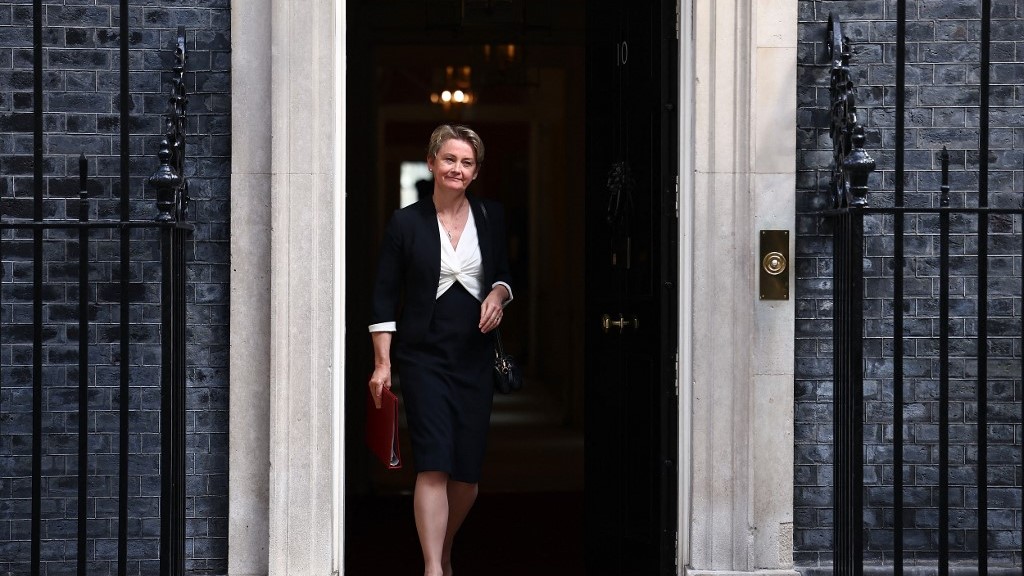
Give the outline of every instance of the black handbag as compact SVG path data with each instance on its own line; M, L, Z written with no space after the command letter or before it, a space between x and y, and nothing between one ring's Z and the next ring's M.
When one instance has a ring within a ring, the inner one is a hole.
M495 329L495 350L494 373L494 383L496 390L504 394L509 394L522 388L523 383L523 379L521 367L517 364L512 356L505 353L499 329Z

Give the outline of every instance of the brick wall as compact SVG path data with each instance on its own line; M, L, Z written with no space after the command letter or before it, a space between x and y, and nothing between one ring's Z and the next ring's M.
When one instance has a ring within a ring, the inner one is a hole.
M827 206L830 162L826 23L831 10L840 16L854 45L851 64L868 149L879 165L870 182L870 204L889 207L894 203L896 0L799 1L797 231L795 546L798 567L824 566L831 562L832 507L831 227L818 213ZM905 203L909 206L939 206L939 150L950 147L952 206L978 206L980 0L907 0ZM938 327L938 216L907 217L905 330L904 449L905 546L910 564L933 565L938 541ZM993 565L1021 565L1021 218L995 215L990 218L989 293L989 556ZM892 563L893 491L893 216L871 216L865 222L865 484L865 555L870 563ZM952 217L950 301L950 541L952 561L971 563L976 551L977 411L977 217ZM1024 0L992 0L990 206L1020 207L1024 185L1024 90L1019 84L1024 74Z
M189 112L187 160L195 235L187 247L188 304L186 570L197 575L227 573L228 282L229 268L230 82L229 0L130 1L127 16L130 22L131 218L148 220L156 214L154 194L143 181L157 167L156 154L167 106L175 30L179 24L187 28ZM45 217L77 218L78 155L83 152L90 158L91 219L118 219L122 189L119 178L120 130L119 77L121 8L111 0L43 0ZM45 238L44 293L42 547L44 574L74 573L76 564L78 465L78 233L48 232ZM0 292L0 575L29 573L32 375L32 234L6 230L0 243L3 283ZM90 238L90 470L88 512L88 573L117 574L118 441L119 318L120 257L118 233L95 231ZM132 325L130 419L128 574L155 574L159 552L159 370L159 250L152 233L132 232L131 307ZM33 187L33 6L30 0L0 2L0 214L5 219L31 218Z

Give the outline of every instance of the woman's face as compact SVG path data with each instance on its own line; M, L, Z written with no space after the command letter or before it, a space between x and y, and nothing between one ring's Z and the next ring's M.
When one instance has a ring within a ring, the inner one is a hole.
M465 192L469 185L477 176L478 168L474 149L468 142L452 138L444 142L435 157L427 159L428 166L434 174L435 185L447 189Z

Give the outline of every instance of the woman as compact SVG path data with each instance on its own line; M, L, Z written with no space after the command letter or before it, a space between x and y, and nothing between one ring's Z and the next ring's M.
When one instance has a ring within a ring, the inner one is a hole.
M425 564L424 576L451 576L452 541L476 499L493 397L493 340L490 332L500 325L503 307L513 299L507 258L503 209L499 204L466 194L468 187L477 177L484 158L484 146L476 132L464 126L443 125L433 131L428 145L427 164L434 176L433 195L394 213L384 236L373 298L371 333L375 367L368 384L378 410L383 388L391 388L392 339L401 384L417 473L414 495L414 513Z

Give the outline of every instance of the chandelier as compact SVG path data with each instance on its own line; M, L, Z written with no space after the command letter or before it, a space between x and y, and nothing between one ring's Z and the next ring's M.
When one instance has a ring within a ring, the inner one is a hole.
M453 106L471 105L475 99L472 90L472 67L467 65L459 66L447 65L444 71L443 80L440 84L440 89L432 92L430 98L432 103L439 104L447 109Z

